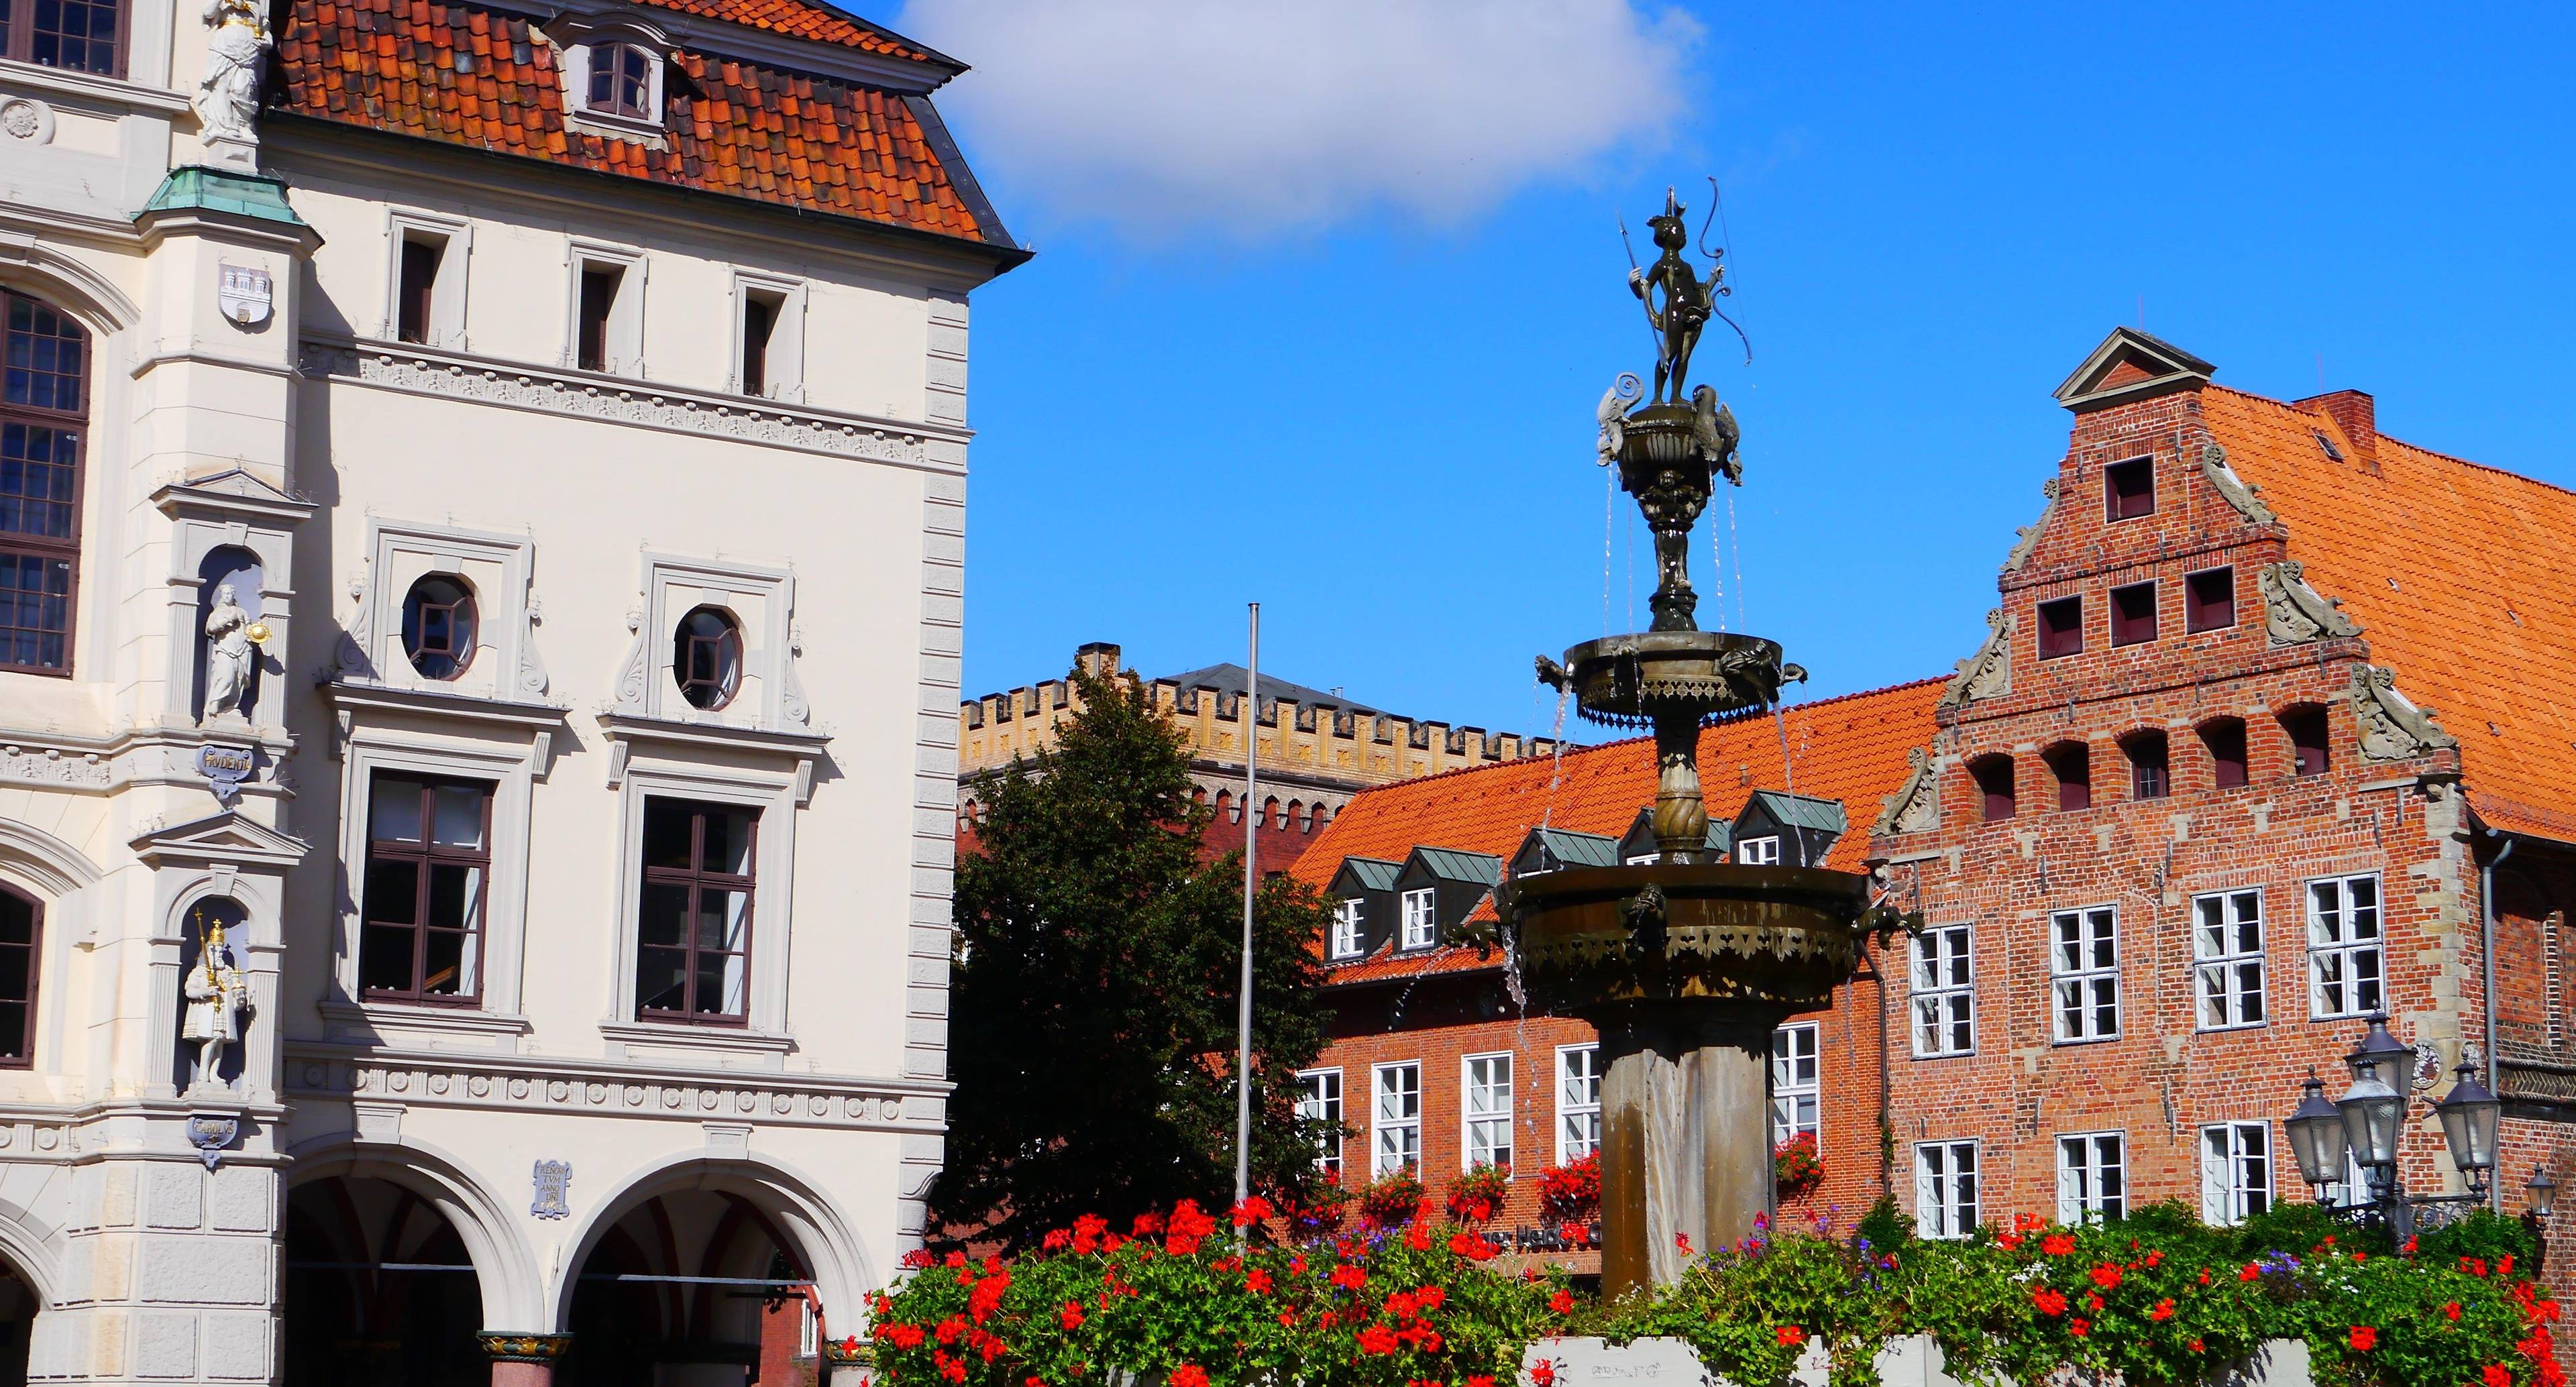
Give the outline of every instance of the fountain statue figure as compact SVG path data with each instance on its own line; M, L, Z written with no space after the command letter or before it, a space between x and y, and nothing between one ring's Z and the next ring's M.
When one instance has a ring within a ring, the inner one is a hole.
M1738 423L1707 383L1684 394L1684 373L1723 265L1702 281L1685 259L1681 207L1668 195L1666 212L1652 221L1662 258L1630 281L1660 333L1655 392L1626 376L1601 403L1601 461L1615 466L1655 537L1659 571L1649 631L1598 638L1537 662L1541 679L1573 694L1583 716L1604 724L1652 728L1658 760L1652 863L1561 870L1505 882L1496 899L1533 1001L1589 1020L1602 1035L1604 1287L1611 1294L1679 1276L1689 1247L1721 1248L1747 1237L1772 1205L1768 1059L1771 1033L1786 1015L1827 1006L1835 986L1852 976L1865 937L1901 922L1872 903L1869 878L1805 862L1745 867L1714 861L1697 763L1699 734L1711 718L1776 705L1782 683L1805 677L1774 640L1698 629L1686 561L1691 533L1719 481L1741 486Z

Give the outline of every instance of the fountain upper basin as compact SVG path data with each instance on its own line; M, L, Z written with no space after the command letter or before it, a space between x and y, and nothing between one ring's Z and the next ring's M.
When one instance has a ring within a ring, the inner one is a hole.
M1829 1004L1833 987L1850 978L1859 959L1862 917L1868 906L1869 880L1863 875L1817 868L1715 864L1643 864L1631 866L1566 869L1517 879L1497 894L1498 913L1517 930L1520 965L1532 993L1548 1003L1577 1009L1609 1003L1723 999L1803 1009Z

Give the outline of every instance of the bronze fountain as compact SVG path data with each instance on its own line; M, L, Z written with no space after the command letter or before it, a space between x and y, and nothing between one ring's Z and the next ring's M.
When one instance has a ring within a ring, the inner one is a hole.
M1661 257L1629 280L1659 338L1653 392L1625 375L1602 400L1600 456L1636 500L1654 537L1659 573L1650 631L1593 639L1538 663L1540 679L1572 695L1584 717L1611 726L1652 727L1659 766L1652 822L1660 860L1642 865L1567 869L1508 881L1496 902L1532 1002L1591 1022L1601 1034L1603 1289L1608 1296L1677 1278L1691 1254L1746 1239L1774 1203L1768 1082L1771 1033L1788 1014L1823 1008L1857 964L1864 935L1879 924L1865 876L1807 866L1737 866L1711 860L1697 758L1700 730L1713 719L1777 704L1781 682L1805 677L1772 639L1698 629L1687 564L1690 535L1719 478L1741 485L1737 423L1709 384L1682 395L1689 358L1723 288L1721 259L1703 282L1687 259L1683 209L1668 191L1665 213L1650 220Z

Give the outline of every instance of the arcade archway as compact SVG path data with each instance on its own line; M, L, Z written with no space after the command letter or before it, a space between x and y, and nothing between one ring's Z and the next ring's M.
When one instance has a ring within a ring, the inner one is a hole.
M289 1193L285 1238L283 1378L286 1387L487 1387L492 1369L475 1338L483 1322L482 1287L462 1237L436 1206L409 1187L373 1177L332 1175L298 1184Z
M573 1285L567 1322L572 1344L554 1376L557 1387L816 1387L819 1316L811 1269L793 1237L743 1192L693 1187L667 1192L636 1203L596 1235Z
M30 1341L35 1318L41 1306L41 1298L30 1284L16 1274L4 1261L0 1261L0 1387L24 1387L27 1381Z

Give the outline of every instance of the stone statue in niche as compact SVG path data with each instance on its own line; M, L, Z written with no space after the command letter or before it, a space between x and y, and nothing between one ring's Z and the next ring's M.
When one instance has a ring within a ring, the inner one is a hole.
M241 706L247 694L255 657L254 642L264 631L238 602L232 584L220 584L203 629L207 640L205 713L208 719L225 715L242 716Z
M210 144L220 142L236 146L238 151L225 151L229 161L249 165L249 146L255 145L260 89L267 53L273 42L265 22L263 7L250 0L205 0L201 18L210 31L204 69L192 104L200 120L202 137Z
M186 1006L180 1038L198 1044L198 1057L190 1089L225 1086L220 1071L225 1048L240 1038L240 1015L248 1007L248 978L227 944L222 919L209 920L201 909L195 916L201 936L198 964L182 980Z

